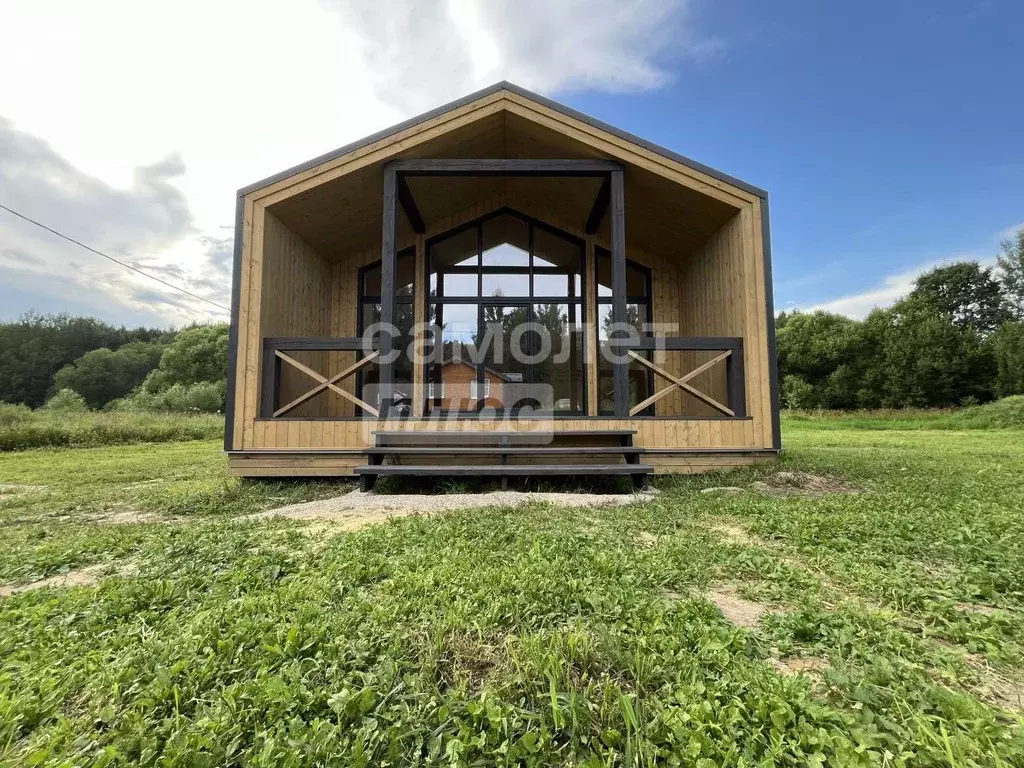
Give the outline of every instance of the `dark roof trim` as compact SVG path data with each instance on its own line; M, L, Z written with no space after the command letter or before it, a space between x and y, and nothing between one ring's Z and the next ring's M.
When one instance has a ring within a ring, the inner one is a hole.
M767 192L743 181L591 117L552 100L529 91L506 81L501 81L495 84L351 143L242 188L237 193L242 196L310 169L434 118L488 96L506 90L603 131L745 191L763 199L767 197Z

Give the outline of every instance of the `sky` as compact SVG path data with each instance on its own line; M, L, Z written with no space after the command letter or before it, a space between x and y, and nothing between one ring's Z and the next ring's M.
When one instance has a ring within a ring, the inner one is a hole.
M117 0L4 0L0 38L0 203L217 304L228 306L235 191L240 187L504 78L770 191L776 309L831 310L857 318L904 295L920 272L958 258L994 262L1001 241L1024 222L1024 60L1018 55L1024 5L1014 0L828 3L740 0L184 0L169 5ZM29 311L87 313L117 324L164 326L227 319L227 312L133 273L0 210L0 321Z

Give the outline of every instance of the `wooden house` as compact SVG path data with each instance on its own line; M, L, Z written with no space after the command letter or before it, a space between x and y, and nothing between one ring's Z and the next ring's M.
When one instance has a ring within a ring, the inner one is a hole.
M362 475L368 487L378 474L626 474L641 482L649 472L693 472L738 466L771 457L780 449L767 197L764 191L508 83L503 82L238 191L226 438L231 472L244 476ZM455 398L443 393L457 381L468 390Z

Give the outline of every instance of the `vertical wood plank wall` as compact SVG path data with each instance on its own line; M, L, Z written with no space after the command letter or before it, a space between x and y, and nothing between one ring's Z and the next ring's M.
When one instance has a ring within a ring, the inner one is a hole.
M260 324L263 337L330 336L332 300L332 265L268 211L265 215L262 278L263 289L260 306ZM281 404L287 403L316 384L305 374L284 361L281 367ZM317 418L331 415L327 407L333 398L318 397L307 401L293 410L289 415ZM286 353L302 363L316 369L320 367L317 353L299 352Z
M743 208L725 224L682 267L682 336L743 336L745 345L744 356L748 421L746 439L751 445L772 446L771 406L768 361L763 254L760 241L760 206ZM692 381L697 388L724 402L726 398L726 383L724 367L719 366ZM715 414L712 408L687 396L686 414L702 417ZM687 369L695 367L714 353L685 353Z
M478 430L536 428L536 423L451 421L443 424L426 421L325 420L352 418L354 406L333 393L322 394L290 414L308 418L287 420L258 420L260 350L264 336L356 336L358 324L358 269L379 259L379 247L352 253L319 254L260 205L245 205L239 327L235 449L360 448L372 442L371 430L392 428ZM627 247L627 258L653 269L652 296L655 323L665 327L665 336L744 336L746 348L745 364L749 420L711 419L706 405L678 391L659 400L656 419L555 420L547 423L554 429L637 428L636 444L656 448L771 448L772 439L766 339L765 296L759 203L743 208L694 254L651 254ZM528 200L503 192L431 225L425 236L404 238L398 249L416 246L415 317L424 317L423 285L426 278L425 239L505 205L586 239L586 319L596 329L594 246L609 246L603 235L587 236L578 227L552 219ZM352 364L356 353L296 353L298 359L329 376ZM661 353L654 362L679 376L709 357L707 353ZM597 416L597 340L592 333L587 339L588 415ZM314 386L310 378L284 364L282 403ZM692 382L716 398L725 400L724 365ZM422 393L422 370L415 366L414 389ZM354 392L354 376L339 385ZM655 376L657 389L668 384Z

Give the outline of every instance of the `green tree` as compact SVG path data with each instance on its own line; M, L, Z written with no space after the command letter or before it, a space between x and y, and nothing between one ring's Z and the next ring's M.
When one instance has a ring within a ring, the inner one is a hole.
M1024 322L1009 322L1003 324L990 339L992 350L996 365L995 391L998 396L1003 397L1013 395L1024 394Z
M983 268L977 261L966 261L938 267L918 277L914 288L909 297L923 302L942 314L947 314L958 328L972 328L984 336L994 331L1007 317L1002 287L992 273L992 268Z
M881 345L872 370L867 372L864 382L881 394L881 405L892 407L931 407L956 405L968 400L991 400L996 361L976 329L954 324L949 316L936 310L934 306L918 298L910 297L887 309L874 311L867 320L868 335L874 335Z
M1001 253L998 259L998 277L1002 287L1008 312L1015 320L1024 321L1024 226L1015 233L1014 238L1001 242Z
M146 379L143 386L150 393L163 392L178 383L185 386L203 382L217 382L226 380L228 359L228 325L223 323L203 326L196 326L184 329L178 333L164 351L157 368Z
M799 397L800 404L789 406L804 408L850 408L862 404L858 401L863 370L870 353L864 337L862 324L845 316L819 311L811 314L793 313L781 316L782 323L777 324L776 343L780 377L783 381L792 376L790 390Z
M99 409L111 401L125 396L141 383L160 361L165 346L157 342L132 342L113 350L104 347L90 351L56 373L53 384L57 390L71 390L81 395L90 408Z

